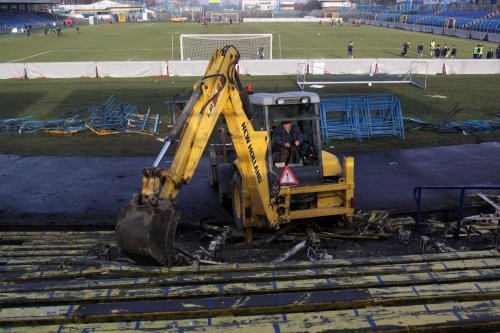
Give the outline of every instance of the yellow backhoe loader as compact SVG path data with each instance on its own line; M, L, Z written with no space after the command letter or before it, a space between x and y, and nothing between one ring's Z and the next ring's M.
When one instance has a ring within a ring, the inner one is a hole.
M229 141L210 145L209 183L217 187L221 201L231 201L235 225L240 228L245 228L249 239L253 227L275 229L294 220L337 215L352 219L354 208L354 158L345 156L342 167L336 156L321 149L319 95L309 92L263 93L247 94L240 81L237 71L239 53L232 45L215 51L210 60L204 75L194 86L194 91L173 127L152 167L143 170L142 189L122 210L115 229L119 248L125 252L148 256L165 265L173 265L175 257L174 245L176 228L180 219L173 200L182 186L189 183L222 113ZM275 137L278 127L290 121L301 130L302 137L297 147L298 159L284 161L276 147ZM158 165L172 142L176 139L181 130L176 151L170 168L162 169Z

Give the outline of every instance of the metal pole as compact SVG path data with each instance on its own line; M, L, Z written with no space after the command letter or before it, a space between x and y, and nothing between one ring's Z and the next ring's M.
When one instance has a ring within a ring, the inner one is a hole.
M169 140L167 140L162 148L162 149L159 154L155 160L153 164L153 167L158 167L158 166L161 161L163 157L167 151L171 143L171 141Z
M458 211L457 224L456 229L454 235L455 238L458 239L460 234L460 231L462 223L463 210L465 193L465 189L463 188L462 187L460 194L460 201Z
M415 190L417 191L416 204L417 202L416 215L416 230L418 231L420 227L420 213L421 195L421 189L420 187L416 187Z
M280 59L282 59L282 55L281 44L281 36L279 33L278 37L279 43L278 48L279 46L279 51Z

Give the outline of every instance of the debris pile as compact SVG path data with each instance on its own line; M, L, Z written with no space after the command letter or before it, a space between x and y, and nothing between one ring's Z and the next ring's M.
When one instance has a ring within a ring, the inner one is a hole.
M105 135L129 133L153 135L157 133L159 124L159 114L152 114L149 108L145 114L139 114L139 110L137 106L129 103L118 103L113 95L100 105L85 107L63 115L56 119L44 121L34 120L30 117L4 119L0 119L0 134L32 134L45 133L63 136L69 136L73 134L87 130L87 129L98 135Z
M306 258L312 261L331 259L337 257L336 246L342 242L356 246L356 242L374 241L387 241L386 246L406 248L408 253L443 253L460 251L469 246L468 241L474 241L484 248L496 247L500 221L500 196L485 195L477 192L477 197L482 199L493 210L463 218L458 240L454 237L457 224L456 220L449 221L432 215L424 220L417 231L415 218L408 216L391 216L391 212L386 210L357 211L351 222L341 220L331 221L304 220L298 223L292 223L282 226L278 231L268 232L254 230L253 235L252 260L259 260L259 250L266 254L265 259L277 263L293 260L302 260ZM178 250L186 265L222 265L233 261L225 257L235 243L240 245L238 252L248 248L247 233L232 226L232 217L221 208L200 219L201 231L201 244L196 248ZM274 255L269 253L269 246L275 247Z
M490 212L485 213L485 212L471 216L463 217L459 234L460 237L467 237L467 241L472 236L492 235L495 237L499 230L500 220L500 204L498 203L500 196L496 195L486 195L481 193L477 193L473 195L483 200L485 204L490 207ZM456 231L457 225L456 221L451 222L447 221L440 221L430 218L428 218L425 222L426 227L430 233L441 232L444 238L453 237L453 235Z
M455 106L450 112L448 112L443 120L436 122L432 122L413 117L402 117L405 123L405 127L409 129L427 129L447 133L461 133L465 134L472 133L488 133L496 131L500 129L500 114L496 114L495 118L488 120L466 120L460 121L451 119L462 110Z

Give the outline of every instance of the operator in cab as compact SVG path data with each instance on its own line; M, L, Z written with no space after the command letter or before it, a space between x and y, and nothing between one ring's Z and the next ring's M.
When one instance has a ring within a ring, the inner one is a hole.
M279 127L275 130L274 137L274 144L277 150L279 148L279 163L285 163L285 165L299 163L301 158L300 153L300 146L304 139L299 127L293 124L291 120L286 120L281 123L281 127Z

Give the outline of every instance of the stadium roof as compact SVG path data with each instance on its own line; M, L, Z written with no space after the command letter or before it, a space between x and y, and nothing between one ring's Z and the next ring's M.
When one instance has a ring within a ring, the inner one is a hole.
M106 10L112 8L118 8L132 10L138 10L143 9L139 2L127 3L129 4L112 1L104 0L106 1L101 1L90 4L73 4L71 5L67 4L63 4L59 7L68 10L73 10L83 12L87 11L91 11Z
M61 0L0 0L0 4L45 4L60 4Z

